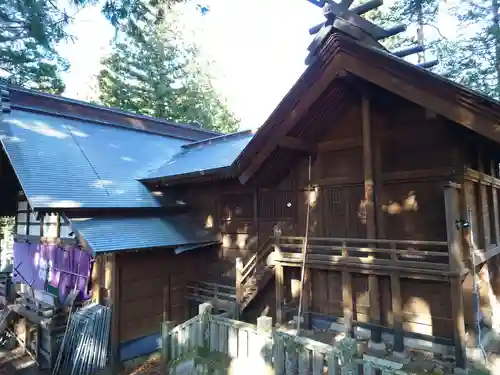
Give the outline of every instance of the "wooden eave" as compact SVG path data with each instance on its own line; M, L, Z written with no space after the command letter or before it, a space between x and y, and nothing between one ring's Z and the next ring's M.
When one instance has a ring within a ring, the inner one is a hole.
M302 75L247 146L236 162L236 166L240 172L240 182L246 184L258 173L262 174L261 168L270 158L284 160L297 154L298 149L311 148L309 144L303 143L305 136L293 137L301 123L308 123L310 129L308 135L311 140L326 129L319 129L313 134L315 124L307 118L321 120L311 108L329 90L338 90L337 95L330 97L329 107L338 107L337 114L329 114L335 118L354 98L344 89L348 86L342 84L343 78L349 75L353 75L395 94L467 128L495 142L500 144L500 103L472 91L426 70L415 66L385 52L362 44L340 34L332 34L319 53L318 58ZM302 143L300 147L279 147L286 138L291 139L288 145ZM266 176L270 176L276 172L275 168L267 168ZM332 126L331 117L328 125Z

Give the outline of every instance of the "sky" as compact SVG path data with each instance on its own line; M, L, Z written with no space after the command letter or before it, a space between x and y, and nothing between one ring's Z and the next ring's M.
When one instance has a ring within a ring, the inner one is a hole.
M311 38L308 32L309 27L323 21L322 10L306 0L206 0L210 10L207 15L202 17L192 4L184 13L185 23L201 46L203 57L212 61L211 72L215 79L214 84L227 100L229 107L241 120L240 129L258 128L262 124L305 69L304 61ZM71 62L71 69L63 75L66 85L65 96L85 100L93 99L95 90L95 76L99 70L101 58L110 52L109 44L114 35L114 30L100 13L100 7L87 7L77 13L69 30L76 40L59 45L59 52ZM447 37L453 37L456 28L445 10L440 16L438 26ZM448 0L446 6L453 6L454 0ZM395 0L385 0L385 6Z

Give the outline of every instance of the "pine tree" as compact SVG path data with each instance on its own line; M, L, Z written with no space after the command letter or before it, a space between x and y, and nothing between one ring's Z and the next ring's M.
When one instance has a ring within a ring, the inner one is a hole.
M67 67L67 63L59 56L54 47L60 41L67 36L64 29L69 20L67 15L59 10L53 3L45 0L12 0L0 2L0 70L8 82L53 93L60 93L65 89L59 73Z
M460 23L460 29L465 30L451 46L448 52L454 58L448 77L456 81L493 98L500 99L500 45L499 0L464 0L454 11Z
M155 117L183 123L198 123L207 128L225 132L234 131L237 127L237 121L213 86L204 66L198 63L199 55L196 46L188 44L182 37L183 32L180 28L177 17L173 12L169 12L161 22L155 24L150 22L129 26L127 32L120 35L114 44L112 53L102 61L103 68L98 76L100 100L103 104Z

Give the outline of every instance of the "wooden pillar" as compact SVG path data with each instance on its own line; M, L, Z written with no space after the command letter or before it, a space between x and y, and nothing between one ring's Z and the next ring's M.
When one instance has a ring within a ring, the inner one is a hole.
M240 304L243 298L243 290L242 279L243 263L242 258L238 257L237 259L236 257L236 291L235 312L235 318L239 320L240 310Z
M254 230L256 234L257 238L257 250L259 250L261 245L259 231L259 222L258 201L258 196L259 192L257 188L254 188L253 193L253 220Z
M372 130L370 112L370 100L367 96L363 95L361 104L362 124L363 152L364 183L365 191L365 205L367 234L367 238L376 238L377 233L375 217L374 198L374 191L373 168L374 163L373 159L372 138ZM379 282L376 275L369 275L370 312L370 322L375 325L380 325L380 301ZM371 335L372 342L381 342L381 333L380 329L373 329ZM370 247L375 246L370 244Z
M119 331L119 307L120 299L119 301L120 291L120 271L119 266L117 263L117 254L112 254L107 256L106 263L106 275L109 272L110 277L109 282L110 303L112 311L111 334L110 340L111 344L112 363L116 365L119 361L119 346L120 342Z
M309 320L309 315L311 299L311 269L306 266L304 274L303 290L302 305L302 313L303 321L301 324L302 329L310 329Z
M354 308L353 304L352 285L352 278L350 272L345 268L341 272L342 282L342 293L343 311L343 315L345 331L346 336L350 337L354 337L353 322L353 316ZM343 245L342 255L344 258L348 258L348 253L347 248L345 242Z
M94 259L92 266L91 280L92 298L93 301L100 304L102 303L101 284L101 271L102 255L97 255Z
M403 319L402 308L401 285L400 272L396 265L397 255L394 251L391 255L391 259L394 261L393 269L390 276L391 288L392 308L393 318L394 342L394 351L400 353L404 351ZM396 245L391 243L391 248L396 251Z
M500 246L500 222L499 213L498 194L498 190L492 183L491 189L493 208L494 231L495 243ZM490 164L490 172L493 177L498 178L497 173L498 168L495 161L491 159Z
M465 329L464 314L463 297L460 273L462 269L462 243L460 233L456 226L456 220L460 219L460 207L458 187L453 184L445 186L445 199L446 221L448 244L450 270L453 274L450 278L451 310L452 314L452 321L454 322L453 333L453 337L456 355L456 362L458 368L466 368L465 337Z
M486 251L489 245L491 245L491 238L490 234L491 232L489 220L488 200L487 195L487 186L482 183L483 179L481 175L477 184L477 203L479 207L478 214L479 212L480 217L478 221L478 232L479 236L475 239L478 246L482 248ZM484 173L485 169L482 156L483 154L483 150L479 149L477 158L478 162L478 168L479 172Z
M275 278L276 300L276 324L282 324L284 316L283 315L284 291L284 273L283 266L278 262L274 266L275 272Z

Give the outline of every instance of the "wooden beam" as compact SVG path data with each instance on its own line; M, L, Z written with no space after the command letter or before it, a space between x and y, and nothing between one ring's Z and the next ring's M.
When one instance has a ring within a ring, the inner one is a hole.
M361 115L362 127L363 149L363 159L365 198L364 205L365 203L366 226L368 239L375 239L377 234L374 205L374 190L373 169L374 163L373 159L372 138L372 133L370 100L367 96L363 95L361 101ZM369 275L369 282L370 306L370 322L376 325L380 325L380 294L378 277L375 275ZM372 330L371 339L375 342L381 342L381 334L380 330Z
M286 136L279 140L278 145L280 147L299 151L304 152L308 154L316 154L317 150L316 146L298 138L289 136Z
M442 95L435 95L429 90L425 90L415 86L402 74L387 67L380 67L373 63L367 63L361 60L361 58L344 52L341 55L344 69L353 74L406 99L470 129L488 138L500 143L500 135L498 122L484 114L478 111L455 102ZM412 80L411 82L415 82L419 80Z
M318 143L318 151L321 152L336 151L350 149L358 147L362 147L363 142L362 138L354 137L338 139L333 140L325 141Z
M451 271L460 273L462 269L463 259L463 252L460 232L456 227L456 220L460 219L460 211L459 192L454 186L445 187L444 195L445 199L446 225L449 250L449 266ZM452 318L454 323L453 332L453 337L455 349L456 363L457 367L462 368L466 368L465 335L464 308L461 276L453 276L450 280L451 308Z

